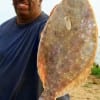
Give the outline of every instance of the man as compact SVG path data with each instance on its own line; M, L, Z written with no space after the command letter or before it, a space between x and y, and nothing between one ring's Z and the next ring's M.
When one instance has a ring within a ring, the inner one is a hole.
M40 95L41 95L42 89L43 91L42 86L39 77L37 73L37 60L36 62L37 57L37 53L40 35L40 34L48 18L48 16L44 13L41 10L41 6L42 0L13 0L13 3L17 16L14 17L10 19L4 23L0 26L0 100L38 100ZM64 97L59 98L59 100L67 100L67 96L62 96Z

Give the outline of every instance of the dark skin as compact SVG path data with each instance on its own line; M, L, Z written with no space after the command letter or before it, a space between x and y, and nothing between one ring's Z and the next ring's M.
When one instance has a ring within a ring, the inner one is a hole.
M15 11L17 15L17 23L20 24L26 24L32 22L34 20L40 15L41 11L41 4L42 0L13 0L13 6L14 4Z

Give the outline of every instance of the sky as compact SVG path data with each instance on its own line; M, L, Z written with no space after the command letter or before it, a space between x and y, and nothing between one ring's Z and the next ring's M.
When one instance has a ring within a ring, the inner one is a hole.
M12 1L13 0L0 0L0 25L2 23L8 19L14 16L15 14L15 12L13 8ZM100 0L89 0L93 8L95 15L98 27L99 33L100 36L100 9L99 11L100 7ZM48 15L50 12L56 4L60 2L62 0L43 0L42 5L42 10L46 12Z

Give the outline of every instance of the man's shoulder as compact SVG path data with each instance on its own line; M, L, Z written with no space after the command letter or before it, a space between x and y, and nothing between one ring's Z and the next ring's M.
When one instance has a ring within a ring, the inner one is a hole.
M13 23L16 17L13 17L9 19L1 24L0 27L3 27L8 26Z
M34 21L31 23L31 28L34 32L34 27L35 29L36 30L37 30L41 32L41 31L44 27L48 19L48 15L46 13L42 12L40 16Z
M43 11L38 19L38 22L42 24L45 24L46 23L48 19L48 15L45 13Z
M48 19L49 16L44 12L42 10L41 17L44 19Z

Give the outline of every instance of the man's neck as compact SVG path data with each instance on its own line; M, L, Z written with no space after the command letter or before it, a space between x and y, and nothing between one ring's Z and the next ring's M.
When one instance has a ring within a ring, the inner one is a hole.
M41 12L29 18L22 17L18 17L17 15L17 24L27 24L32 22L38 18L40 16Z

